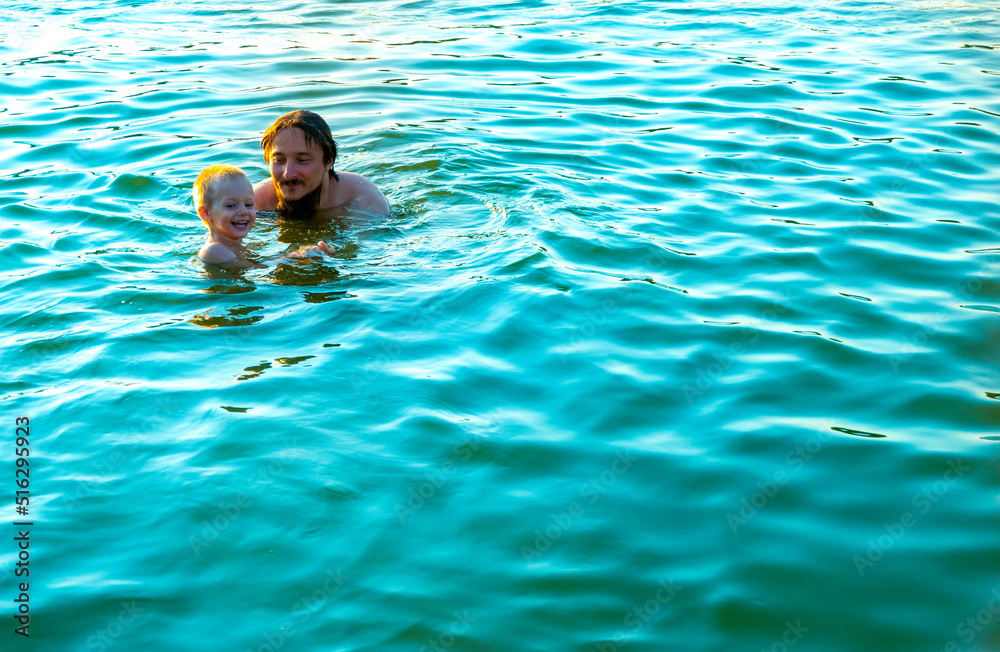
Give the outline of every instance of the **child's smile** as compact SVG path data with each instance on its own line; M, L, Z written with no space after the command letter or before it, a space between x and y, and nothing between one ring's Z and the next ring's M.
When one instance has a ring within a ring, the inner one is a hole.
M214 192L216 198L211 201L207 211L207 223L210 231L213 235L222 240L237 242L247 235L255 222L256 214L252 187L249 182L245 179L230 179L219 183Z

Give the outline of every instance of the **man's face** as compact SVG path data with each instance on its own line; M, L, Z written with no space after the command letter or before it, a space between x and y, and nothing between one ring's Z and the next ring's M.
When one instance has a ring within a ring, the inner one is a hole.
M328 163L323 162L322 148L316 143L308 144L303 131L295 126L280 130L276 135L268 155L271 176L274 183L279 203L293 203L320 189L327 177L332 161Z

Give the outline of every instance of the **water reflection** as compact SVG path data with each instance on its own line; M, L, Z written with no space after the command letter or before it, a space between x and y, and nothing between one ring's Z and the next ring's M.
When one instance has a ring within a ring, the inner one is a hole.
M251 315L252 312L263 310L263 306L236 306L227 309L226 314L213 314L215 307L193 316L188 322L204 328L243 326L255 324L263 319L263 315Z
M888 435L877 433L844 427L836 426L831 428L832 430L854 436L870 438L886 438Z
M301 362L317 357L313 355L303 355L305 356L290 357L276 358L275 361L284 366L292 366Z
M263 361L257 365L244 368L245 373L237 377L238 381L253 379L260 376L263 372L272 366L270 362L266 361Z
M252 380L259 377L267 370L272 368L272 362L264 360L256 365L249 366L243 369L244 373L236 377L238 381ZM293 366L316 357L313 355L302 355L304 356L284 357L277 358L273 361L284 367L288 367Z
M248 293L254 291L255 286L251 284L245 285L225 285L217 284L203 289L202 292L212 294L225 294L232 295Z
M303 260L290 260L279 262L272 273L267 276L267 280L279 285L292 286L320 286L338 280L339 276L339 271L324 261L316 259L307 259Z
M343 242L346 233L353 225L349 219L350 213L340 209L319 210L312 220L291 220L279 219L275 213L270 211L262 211L258 213L258 222L261 226L260 232L272 237L279 243L290 245L285 253L292 251L304 245L314 245L321 240L331 243L340 251L347 242Z
M337 300L349 298L353 298L355 295L345 291L334 291L330 292L303 292L302 295L306 303L324 303Z

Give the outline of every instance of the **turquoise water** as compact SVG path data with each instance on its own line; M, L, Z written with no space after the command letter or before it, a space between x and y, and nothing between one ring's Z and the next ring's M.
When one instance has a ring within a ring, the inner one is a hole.
M988 650L1000 647L997 478L1000 315L1000 30L996 4L985 2L576 2L278 2L259 7L202 1L6 3L1 10L0 300L5 492L0 557L0 650L594 650ZM327 117L343 151L337 167L370 176L395 207L388 221L356 219L292 227L263 214L249 240L267 269L207 274L194 257L205 235L189 201L192 179L208 163L239 163L255 182L267 177L257 139L277 114L310 108ZM30 640L15 634L15 584L14 437L17 416L30 417ZM333 261L279 262L282 251L323 237L341 248Z

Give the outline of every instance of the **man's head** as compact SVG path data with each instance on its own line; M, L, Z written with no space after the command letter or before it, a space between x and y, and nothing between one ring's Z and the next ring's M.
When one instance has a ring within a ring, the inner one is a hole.
M284 217L312 217L330 177L340 180L332 168L337 156L337 147L328 124L317 114L306 110L297 110L281 116L267 129L261 140L265 160L269 166L278 201L278 213Z
M210 232L237 240L245 236L253 226L256 216L254 201L253 188L245 174L240 168L229 165L213 165L204 169L195 180L193 190L194 202L197 212L208 228Z

